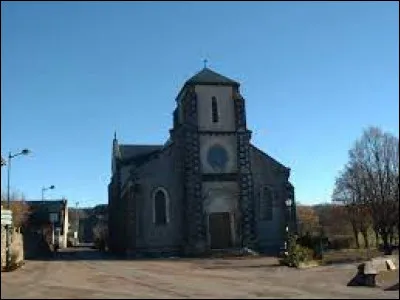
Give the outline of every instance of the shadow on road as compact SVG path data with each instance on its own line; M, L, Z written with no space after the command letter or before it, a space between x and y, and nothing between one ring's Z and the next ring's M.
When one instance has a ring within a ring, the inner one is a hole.
M26 260L53 261L66 261L89 260L124 260L124 258L113 255L109 253L101 252L99 250L84 246L69 247L71 248L61 249L56 252L47 252L40 255L36 255L31 257L27 257Z
M111 260L122 261L126 260L145 261L170 260L179 261L196 261L200 258L198 257L171 256L167 255L162 257L158 256L127 257L122 255L118 255L107 252L104 252L87 245L71 247L63 249L59 249L56 253L45 251L39 254L37 252L35 256L26 257L26 261L81 261L107 261ZM221 261L242 260L244 257L216 257L208 256L203 258L204 261ZM278 262L275 259L273 262L266 264L261 264L241 266L237 266L237 268L259 268L275 266L279 266ZM215 265L206 267L212 269L220 269L231 268L231 266L219 265Z
M396 284L395 284L392 286L385 289L385 291L399 291L399 283L398 283Z
M23 248L24 252L25 260L42 260L52 256L52 252L49 246L43 237L43 236L35 232L30 231L26 231L23 235Z

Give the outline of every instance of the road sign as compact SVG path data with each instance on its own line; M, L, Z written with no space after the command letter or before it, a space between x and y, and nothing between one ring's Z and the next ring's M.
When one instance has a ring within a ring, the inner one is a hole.
M10 224L12 220L12 211L10 210L1 210L1 221L3 225L8 225L9 222ZM7 223L7 224L3 224L3 222Z
M11 225L12 224L12 220L11 219L9 220L5 219L1 219L1 225Z

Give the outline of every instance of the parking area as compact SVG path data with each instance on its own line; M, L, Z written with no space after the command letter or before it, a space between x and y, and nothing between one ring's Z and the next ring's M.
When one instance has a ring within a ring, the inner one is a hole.
M398 298L398 291L386 291L388 287L398 283L398 273L379 287L374 288L362 287L346 287L347 282L356 274L356 264L350 264L320 267L304 270L291 269L277 265L276 258L208 259L175 259L153 260L118 260L87 248L68 249L54 259L27 261L24 267L16 271L1 274L1 298L150 298L372 298Z

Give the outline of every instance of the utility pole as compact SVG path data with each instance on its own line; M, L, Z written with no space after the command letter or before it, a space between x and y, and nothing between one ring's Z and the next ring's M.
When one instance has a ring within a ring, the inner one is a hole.
M52 216L51 218L53 218L50 220L52 224L52 240L51 242L54 248L55 245L55 225L54 223L55 221ZM41 191L42 193L42 203L44 200L44 192L48 190L52 190L56 188L54 187L56 186L52 185L48 187L42 187Z

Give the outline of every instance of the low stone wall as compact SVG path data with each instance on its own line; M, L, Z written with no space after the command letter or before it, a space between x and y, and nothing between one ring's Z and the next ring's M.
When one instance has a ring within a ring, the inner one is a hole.
M24 260L23 236L21 233L14 229L11 238L11 260L18 264ZM6 230L4 226L1 226L1 266L2 268L6 266Z

